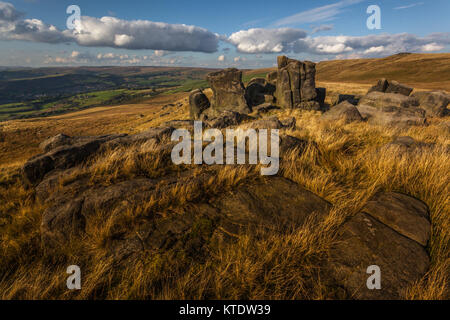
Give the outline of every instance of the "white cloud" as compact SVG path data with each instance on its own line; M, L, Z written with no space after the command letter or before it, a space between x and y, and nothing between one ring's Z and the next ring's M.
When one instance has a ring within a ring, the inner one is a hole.
M8 3L0 1L0 21L15 21L19 19L23 14L15 9L15 7L10 3Z
M163 50L155 50L154 52L154 56L158 57L162 57L167 55L171 53L170 52Z
M370 47L370 48L365 50L364 53L364 54L381 53L385 51L385 47L383 46L380 46L376 47Z
M221 55L218 57L218 61L220 62L224 62L226 59L225 55Z
M422 46L421 49L422 51L427 52L439 51L444 49L445 47L444 45L440 45L436 43L433 42Z
M270 29L253 28L255 29L244 30L234 33L226 40L235 46L239 52L250 53L279 53L291 50L291 44L297 40L306 37L306 32L300 29L286 28Z
M26 19L10 22L0 22L0 40L18 40L48 43L61 43L73 41L72 37L66 35L62 32L58 30L55 26L46 24L42 21L38 19Z
M129 49L145 49L175 51L190 51L210 53L218 51L219 35L199 27L180 24L172 24L142 20L127 21L111 17L98 18L83 16L77 30L58 30L55 26L45 24L42 20L34 19L19 20L20 15L10 3L0 2L0 40L18 40L49 43L75 42L81 46L106 47Z
M298 53L323 54L338 54L353 53L362 56L378 56L394 54L402 52L423 52L438 51L443 49L450 44L450 33L438 33L429 35L424 37L420 37L410 34L405 33L401 34L388 34L360 36L324 36L312 38L300 39L293 44L293 52Z
M295 14L281 19L275 22L273 26L280 26L295 25L307 23L311 23L323 21L328 21L332 20L341 13L342 13L344 8L361 2L364 0L343 0L332 4L323 6L312 9Z
M417 3L414 3L409 5L394 7L394 10L401 10L410 8L415 7L421 5L425 4L423 3L425 2L421 2Z
M83 16L81 21L82 23L80 32L73 32L72 36L79 45L86 46L95 46L131 49L146 49L176 51L194 51L210 53L217 52L219 36L205 29L199 27L180 24L171 24L141 20L128 21L110 17L95 18Z

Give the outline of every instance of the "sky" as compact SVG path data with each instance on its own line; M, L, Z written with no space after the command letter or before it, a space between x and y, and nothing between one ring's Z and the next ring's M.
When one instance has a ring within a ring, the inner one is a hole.
M222 68L226 67L253 68L272 67L276 61L276 56L284 54L295 59L317 61L341 59L381 57L403 52L420 52L427 53L450 52L450 0L336 0L332 1L314 0L279 0L275 1L233 0L222 1L206 0L177 1L171 0L120 1L86 0L28 0L0 1L0 66L50 67L55 66L134 66L185 66ZM70 5L77 5L80 11L80 19L76 19L76 11L66 11ZM369 9L376 5L375 11Z

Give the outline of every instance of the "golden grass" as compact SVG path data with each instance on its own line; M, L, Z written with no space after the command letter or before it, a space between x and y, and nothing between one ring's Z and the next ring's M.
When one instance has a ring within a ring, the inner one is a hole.
M318 113L293 110L272 112L279 117L295 116L298 129L288 131L290 135L315 141L300 157L293 152L284 156L279 174L299 183L333 204L333 210L317 229L309 222L301 229L283 233L262 230L245 233L234 242L213 246L206 260L202 261L179 253L146 251L127 263L118 263L108 256L108 247L117 233L133 230L140 221L154 214L185 213L191 205L208 200L252 179L259 179L259 168L250 166L174 167L167 158L166 141L161 146L153 143L106 151L61 181L62 185L82 177L88 177L89 184L110 184L138 177L157 178L168 175L179 176L180 182L170 186L159 185L149 199L119 212L98 212L88 219L86 236L50 256L41 249L39 231L40 217L46 206L35 201L33 190L23 188L16 170L26 157L38 152L36 145L43 139L29 136L33 130L42 130L46 135L56 134L63 128L74 129L68 134L119 132L127 126L131 133L174 119L187 117L187 108L162 110L163 101L151 106L144 119L134 117L146 108L122 107L126 118L120 119L120 107L91 113L64 115L62 119L48 121L44 119L9 122L6 126L7 135L14 138L8 141L0 168L0 299L288 299L325 299L335 297L333 288L328 287L320 269L321 262L327 259L328 250L335 240L336 231L347 217L357 213L369 197L379 190L403 192L422 200L429 206L432 225L432 237L428 249L432 262L429 272L408 290L405 299L448 299L450 259L450 208L448 175L450 171L450 133L447 119L432 119L428 127L388 128L362 123L347 124L322 122ZM419 141L436 144L424 152L402 153L398 150L380 148L394 137L408 135ZM71 264L82 266L82 291L72 292L65 289L65 267ZM324 82L330 92L355 93L367 90L365 85ZM20 144L22 153L15 164L12 155L18 156L11 142L30 138L32 147L24 141ZM193 184L181 183L187 177L192 178ZM125 119L135 119L127 124ZM206 174L210 169L212 177Z

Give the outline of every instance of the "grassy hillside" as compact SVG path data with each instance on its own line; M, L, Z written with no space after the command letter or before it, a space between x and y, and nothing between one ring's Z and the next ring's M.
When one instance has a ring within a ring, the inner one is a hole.
M326 61L318 63L317 68L317 80L320 82L338 82L371 84L376 82L380 78L386 78L396 80L416 88L431 89L441 89L450 91L450 53L442 54L400 54L379 59L367 59L345 60Z
M404 53L383 58L365 59L355 59L326 61L318 62L317 67L316 81L319 83L336 83L373 84L381 78L386 78L398 81L409 85L417 89L432 90L443 90L450 91L450 53L434 54L414 54ZM276 68L266 68L248 71L244 74L248 77L263 76L272 71L276 71Z
M91 107L107 105L115 105L134 102L162 93L188 92L195 88L204 88L208 85L205 79L207 74L213 71L212 69L193 68L143 67L82 67L78 68L65 67L61 68L11 69L0 71L0 121L11 119L47 116L76 111Z

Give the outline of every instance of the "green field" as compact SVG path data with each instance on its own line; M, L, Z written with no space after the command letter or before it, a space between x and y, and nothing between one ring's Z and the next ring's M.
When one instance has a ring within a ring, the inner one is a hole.
M0 71L0 121L12 119L48 116L76 111L91 107L139 102L158 94L167 93L188 92L197 88L206 88L209 84L204 80L211 69L187 68L137 67L115 67L93 68L49 68Z

